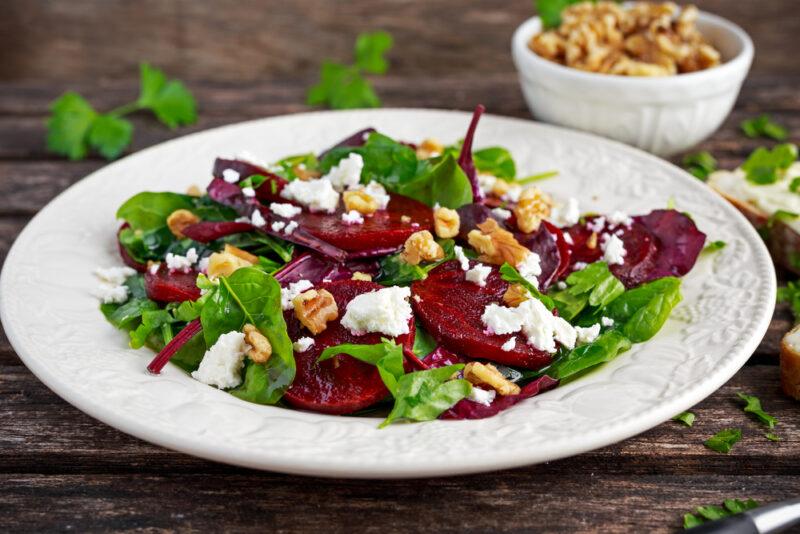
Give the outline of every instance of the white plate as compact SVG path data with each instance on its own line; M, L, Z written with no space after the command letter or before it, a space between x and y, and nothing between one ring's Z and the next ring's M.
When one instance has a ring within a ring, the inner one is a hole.
M521 403L495 417L477 421L438 421L377 429L378 419L329 416L247 403L195 381L172 365L156 378L145 371L151 352L126 348L126 336L105 322L91 293L97 283L91 273L95 267L120 264L115 247L115 209L128 197L142 190L185 190L189 184L207 184L214 156L247 150L270 161L288 154L322 149L361 128L371 125L396 138L413 141L432 136L451 143L464 136L470 115L462 112L388 109L300 114L244 123L195 134L150 148L99 170L58 196L29 223L10 251L0 281L2 321L12 345L32 372L57 394L86 413L122 431L169 448L221 462L283 472L325 476L374 478L448 475L492 470L558 459L614 443L651 428L703 399L723 384L744 364L766 331L773 310L776 281L768 253L755 231L737 211L683 171L644 152L596 137L522 120L487 115L480 123L475 146L503 145L511 149L522 175L557 168L561 176L542 184L550 192L579 196L583 211L624 210L633 214L664 207L672 197L678 209L689 211L711 240L726 240L727 248L702 258L683 282L684 300L659 334L586 377Z

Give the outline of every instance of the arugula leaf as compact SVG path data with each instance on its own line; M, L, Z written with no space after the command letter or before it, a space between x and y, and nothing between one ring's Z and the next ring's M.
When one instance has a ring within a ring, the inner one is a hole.
M596 338L593 342L578 346L562 357L558 358L545 370L545 374L555 379L562 380L600 364L610 361L629 349L632 345L630 340L616 330L609 330Z
M742 434L740 429L728 428L730 429L723 429L704 442L705 446L717 452L727 454L732 449L733 445L741 439Z
M751 396L741 392L736 393L739 398L745 402L744 411L748 413L752 413L759 421L768 426L769 429L773 429L777 421L774 417L763 411L761 404L760 399L754 396Z
M723 503L723 507L714 505L702 506L696 508L696 515L690 513L684 514L684 528L689 529L700 525L707 521L716 520L759 507L759 503L751 498L744 501L736 499L726 499Z
M162 71L153 67L146 63L140 63L140 94L136 104L142 109L149 109L154 113L160 122L173 129L180 125L187 125L192 124L197 120L196 104L195 99L182 82L175 79L168 79Z
M133 348L141 348L146 344L150 335L157 330L176 321L172 315L166 310L160 309L142 311L141 322L135 330L130 331L130 346Z
M790 304L796 322L800 322L800 281L796 281L794 282L788 282L785 287L779 287L777 291L777 302L786 302Z
M375 281L385 286L390 286L399 285L403 286L408 285L415 281L425 279L430 271L441 264L454 258L454 241L449 239L438 241L444 251L444 255L442 259L427 265L411 265L402 259L402 253L398 253L383 257L380 261L380 269Z
M752 138L764 137L773 139L779 141L785 141L788 137L788 132L785 127L773 121L771 117L765 113L754 118L745 120L740 123L740 127L742 131L747 137Z
M684 157L682 162L685 169L691 174L703 181L706 181L709 175L718 169L718 161L707 151L703 151L696 153L688 154Z
M140 192L123 203L117 211L116 218L125 220L130 225L132 229L144 231L157 229L166 225L166 220L169 215L176 210L181 209L191 210L194 206L193 197L186 195L170 192Z
M51 104L50 109L52 114L47 122L48 133L47 138L47 144L48 150L67 157L72 160L81 160L87 155L89 146L88 137L97 114L87 101L75 92L67 92Z
M706 245L702 251L702 253L710 253L718 251L723 249L727 245L725 241L719 240L711 242L707 245Z
M380 426L380 429L398 420L404 419L414 421L427 421L435 419L443 412L451 407L460 400L468 396L472 389L471 383L463 379L450 379L455 373L464 368L463 364L454 365L405 374L398 379L395 394L395 403L392 410Z
M473 196L469 180L455 159L450 153L439 158L429 169L410 181L398 185L397 192L420 201L429 206L439 205L454 209L473 202Z
M541 301L547 309L552 311L556 306L556 304L552 298L542 293L530 282L520 275L516 268L506 262L499 269L502 279L510 283L516 283L520 284L528 290L531 295Z
M687 411L688 412L683 412L671 418L673 419L671 420L680 422L689 427L691 427L696 418L695 414Z
M624 286L610 271L606 263L602 262L595 262L581 270L571 273L566 280L568 287L564 289L551 291L549 295L554 301L561 317L569 322L588 306L597 308L606 306L625 292Z
M665 277L643 284L638 287L626 291L601 310L602 315L609 317L615 321L615 328L621 328L622 333L634 343L646 341L653 337L661 328L668 318L672 310L681 300L680 286L681 282L679 278L673 277Z
M561 12L567 7L572 4L577 3L584 0L535 0L536 9L541 18L543 27L546 29L558 27L561 23Z
M791 143L776 145L772 150L762 147L757 148L740 167L746 172L746 179L752 183L759 185L767 185L777 182L779 179L778 171L786 169L798 158L798 150L797 146Z
M318 358L319 362L332 358L340 354L347 354L359 360L376 366L383 381L390 393L395 394L398 380L405 374L403 363L403 348L390 339L382 338L381 343L369 345L359 344L342 344L326 348Z
M358 35L355 46L355 54L356 66L363 71L374 74L385 74L389 65L388 61L384 56L393 47L393 39L391 35L383 30L369 33L362 33Z
M789 186L789 191L795 193L800 194L800 177L796 177L791 179Z

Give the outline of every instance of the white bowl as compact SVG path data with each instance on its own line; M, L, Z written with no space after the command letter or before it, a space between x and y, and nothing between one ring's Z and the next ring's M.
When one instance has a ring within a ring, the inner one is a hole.
M723 63L717 67L692 73L653 78L602 74L583 71L558 64L542 58L527 47L531 37L542 30L540 17L533 17L517 28L512 39L512 55L519 74L521 87L531 113L539 120L606 136L662 156L673 155L696 145L717 130L732 109L753 59L753 44L748 35L736 25L718 16L701 12L697 22L698 29L721 53Z

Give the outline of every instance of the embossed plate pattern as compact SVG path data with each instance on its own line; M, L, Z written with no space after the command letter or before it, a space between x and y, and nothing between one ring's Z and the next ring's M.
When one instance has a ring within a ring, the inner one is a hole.
M96 283L91 273L95 267L120 264L114 244L115 209L126 197L143 190L184 190L189 184L207 184L214 156L247 150L269 161L288 154L323 149L353 131L371 125L395 137L414 141L433 136L449 144L463 136L470 116L462 112L388 109L300 114L253 121L190 135L143 151L101 169L64 192L39 213L22 232L8 255L0 281L0 310L7 335L25 364L58 395L93 417L141 439L212 460L262 469L311 475L368 478L433 476L485 471L557 459L614 443L650 428L705 398L730 378L747 360L766 330L773 307L776 284L772 265L760 238L740 214L683 171L648 154L611 141L524 120L485 116L479 128L475 146L501 145L512 149L521 175L557 168L561 175L542 184L555 195L578 195L583 211L623 210L638 213L662 207L673 197L678 209L689 211L710 239L724 239L729 245L719 253L704 255L683 282L684 299L660 334L588 376L524 402L493 418L477 421L438 421L377 429L378 419L337 417L250 404L195 381L171 365L157 378L144 372L152 353L126 347L126 337L103 320L92 292Z

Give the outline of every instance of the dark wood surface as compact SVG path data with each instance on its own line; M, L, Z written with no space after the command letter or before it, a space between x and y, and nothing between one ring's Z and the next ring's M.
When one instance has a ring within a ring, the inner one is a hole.
M669 422L621 443L576 457L542 465L482 475L414 481L348 481L285 476L230 467L179 454L129 437L91 419L56 397L27 371L1 333L0 344L0 531L199 530L263 531L352 530L391 532L426 530L632 532L669 531L680 527L683 512L730 497L775 501L800 494L800 415L797 404L778 391L777 343L793 321L787 308L779 305L767 335L747 365L730 382L694 409L698 417L693 429ZM474 0L388 1L215 2L90 0L66 3L8 0L0 24L0 262L24 224L57 193L106 163L97 159L68 163L45 152L43 123L48 103L66 89L78 90L102 110L135 97L136 83L130 71L138 60L147 59L188 80L200 103L200 119L194 127L169 132L146 116L133 116L136 130L132 151L193 131L259 117L304 111L304 90L312 83L320 53L347 58L352 34L367 28L383 27L395 33L397 46L390 75L375 81L385 105L469 109L481 101L495 114L528 117L507 52L510 32L530 10L530 3ZM800 62L789 45L800 30L793 0L743 1L710 0L698 3L742 23L757 41L757 63L729 120L703 147L713 152L725 167L736 166L759 142L743 138L736 127L743 118L767 111L800 135ZM734 397L741 390L760 397L766 410L778 417L781 443L766 441L761 427L743 414ZM701 442L717 431L730 426L743 428L745 437L728 456L711 452Z

